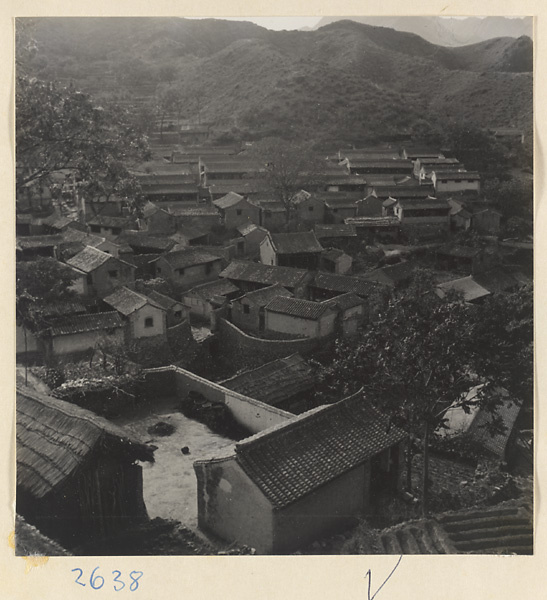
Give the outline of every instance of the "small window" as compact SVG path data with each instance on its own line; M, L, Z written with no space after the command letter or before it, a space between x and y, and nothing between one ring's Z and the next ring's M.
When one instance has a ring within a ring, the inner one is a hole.
M308 209L309 212L313 212L314 211L314 207L313 206L309 206Z
M211 273L213 269L213 265L211 263L207 263L205 266L205 274L208 275Z
M116 270L110 270L108 271L109 277L114 279L118 278L118 271Z
M241 209L236 209L236 214L237 216L241 216L243 212Z
M88 273L86 277L87 284L91 285L92 283L93 285L93 278L91 273Z
M121 228L117 227L113 227L112 230L112 234L117 235L121 234Z
M178 270L179 276L183 277L185 273L185 269L183 268L179 268Z
M182 311L180 310L176 310L178 311L174 311L174 317L177 318L182 318Z
M467 180L468 183L474 183L474 180Z
M244 314L248 314L250 313L250 309L249 305L244 304L243 306L243 310Z
M160 273L161 275L162 271L161 267L156 267L156 271L159 275Z
M336 207L334 210L333 208L333 213L338 213L338 209Z
M146 317L145 320L144 324L145 328L150 328L154 326L154 324L153 317Z
M442 180L441 181L441 182L446 184L447 182L448 184L448 180L444 179Z

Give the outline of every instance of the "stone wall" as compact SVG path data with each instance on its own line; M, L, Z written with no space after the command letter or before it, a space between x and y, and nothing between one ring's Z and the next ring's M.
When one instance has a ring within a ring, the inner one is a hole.
M214 383L180 367L169 366L146 371L147 391L153 397L173 395L182 399L191 391L198 392L210 401L223 403L228 407L237 423L252 433L257 433L273 426L294 418L293 414L268 405L258 400L245 396Z
M234 368L255 367L279 358L285 357L297 352L304 355L309 354L319 347L324 348L334 341L332 337L315 338L288 340L274 340L258 338L246 334L234 325L223 319L219 319L217 338L215 346L217 353Z

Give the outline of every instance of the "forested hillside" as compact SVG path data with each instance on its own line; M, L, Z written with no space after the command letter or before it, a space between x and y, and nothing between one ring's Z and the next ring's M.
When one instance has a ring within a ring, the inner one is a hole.
M532 129L532 43L528 37L494 39L469 46L449 48L432 44L414 34L347 21L337 21L315 31L271 31L250 23L220 20L71 18L50 20L37 18L32 29L36 47L30 65L31 73L43 79L71 82L99 97L107 96L142 109L144 115L163 109L177 116L177 122L207 122L230 139L268 136L303 137L316 141L338 139L383 139L415 131L442 129L448 122L486 127L520 127L530 136ZM167 107L169 95L176 106Z

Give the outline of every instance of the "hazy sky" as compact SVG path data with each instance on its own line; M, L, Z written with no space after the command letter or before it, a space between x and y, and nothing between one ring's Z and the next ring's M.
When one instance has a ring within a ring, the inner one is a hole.
M223 17L217 16L214 18L239 21L251 21L263 27L274 30L295 29L299 29L303 27L312 27L320 21L321 17Z
M291 30L296 29L300 29L304 27L313 27L320 21L322 17L237 17L225 17L215 16L214 18L239 21L250 21L268 29L275 30L282 30L286 29ZM464 19L467 17L440 17L443 18L449 18ZM207 17L186 17L198 19ZM328 17L333 15L324 15ZM513 17L517 19L522 17ZM485 17L477 17L481 18Z

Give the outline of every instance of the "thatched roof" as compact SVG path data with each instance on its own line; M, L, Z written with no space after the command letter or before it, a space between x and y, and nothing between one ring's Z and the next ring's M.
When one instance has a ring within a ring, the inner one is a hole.
M15 534L16 556L70 556L69 552L63 548L56 542L46 536L33 526L26 522L24 518L17 513L15 523Z
M91 412L66 402L41 394L18 389L16 410L17 418L16 440L17 446L17 488L40 499L61 485L83 467L92 454L102 452L109 455L115 452L123 459L130 461L154 461L153 449L131 436L128 432Z

